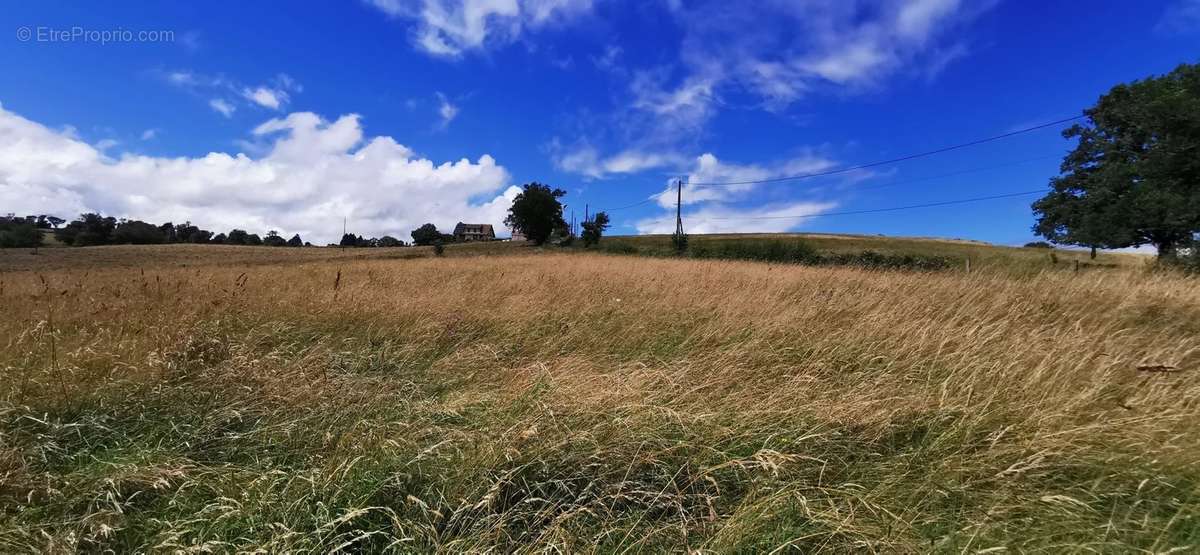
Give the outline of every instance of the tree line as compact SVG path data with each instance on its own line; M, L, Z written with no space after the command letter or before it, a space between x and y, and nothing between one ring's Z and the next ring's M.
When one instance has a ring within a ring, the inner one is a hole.
M58 241L69 246L91 246L125 244L170 244L179 243L202 244L254 245L285 247L311 246L296 233L288 240L272 229L263 236L235 228L227 233L215 233L187 222L180 224L169 222L156 224L134 219L120 219L95 213L85 213L67 224L64 219L48 215L18 217L11 215L0 218L0 247L20 247L35 248L42 245L45 231L50 230Z
M53 233L58 241L67 246L92 246L126 244L208 244L291 247L314 246L295 234L288 240L272 229L263 236L236 228L226 233L215 233L188 222L155 224L135 219L121 219L92 212L82 214L71 222L53 215L0 216L0 247L36 248L42 245L46 233ZM557 244L569 244L575 237L562 216L563 207L559 200L566 192L535 182L526 185L514 201L505 222L510 228L521 231L529 240L539 245L551 241ZM406 242L390 235L369 238L352 233L344 233L338 243L327 246L365 248L410 246ZM426 223L411 231L412 246L433 246L440 250L442 245L456 242L453 235L439 231L433 223ZM609 224L608 216L602 212L583 224L582 238L586 247L595 244Z

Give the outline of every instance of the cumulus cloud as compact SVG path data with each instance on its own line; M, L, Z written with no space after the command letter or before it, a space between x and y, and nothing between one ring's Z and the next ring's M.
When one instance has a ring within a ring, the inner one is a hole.
M227 231L235 227L260 233L274 229L320 243L338 239L345 215L354 234L407 236L408 232L427 221L445 229L460 221L500 223L518 188L509 186L509 173L486 153L473 161L465 159L437 164L387 136L365 137L358 115L350 114L329 122L312 113L299 112L265 122L252 130L252 139L264 143L265 153L257 157L216 151L200 157L157 157L129 154L112 156L66 131L51 129L0 107L0 206L17 213L51 213L71 217L87 210L156 222L189 220L214 231Z
M414 45L431 55L454 58L472 50L482 50L492 45L500 45L512 43L525 31L538 29L559 21L566 21L591 10L593 0L364 0L368 4L394 18L412 22Z

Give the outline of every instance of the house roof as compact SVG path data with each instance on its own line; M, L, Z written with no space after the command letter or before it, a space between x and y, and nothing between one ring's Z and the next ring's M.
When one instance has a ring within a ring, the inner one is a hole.
M494 236L493 226L490 224L477 224L458 222L454 229L454 234L459 234L465 232L465 227L477 227L481 228L481 232L485 234L489 234Z

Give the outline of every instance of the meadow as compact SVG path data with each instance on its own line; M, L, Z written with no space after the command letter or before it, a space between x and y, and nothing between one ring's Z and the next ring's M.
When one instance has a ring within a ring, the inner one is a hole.
M941 552L1164 553L1200 550L1200 290L1194 277L1146 269L1143 257L1104 255L1086 271L1073 272L1073 252L1054 265L1046 252L969 243L807 237L822 249L907 249L947 256L974 252L974 270L907 271L611 254L505 244L449 247L444 258L423 249L281 249L217 246L95 247L0 253L0 551L6 552L310 552ZM662 238L609 238L646 250Z

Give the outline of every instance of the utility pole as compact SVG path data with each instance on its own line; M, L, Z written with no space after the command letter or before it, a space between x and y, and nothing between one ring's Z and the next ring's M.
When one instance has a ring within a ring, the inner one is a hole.
M343 222L343 235L339 242L342 252L345 248L344 239L346 234L347 224L347 219L344 215Z
M589 220L589 206L586 202L585 205L585 214L584 223L587 223Z
M682 191L683 177L680 177L677 181L677 225L675 233L678 237L683 235L683 227L681 215L681 207Z

